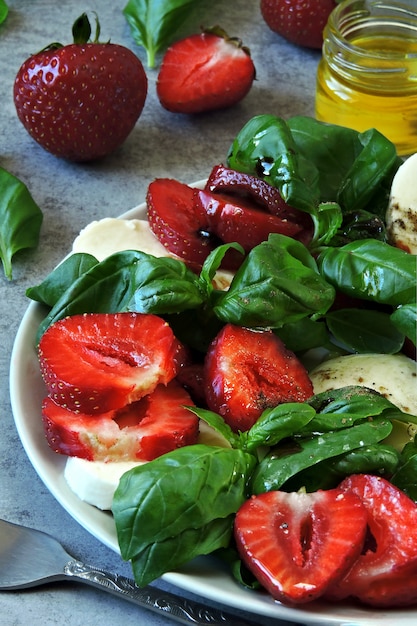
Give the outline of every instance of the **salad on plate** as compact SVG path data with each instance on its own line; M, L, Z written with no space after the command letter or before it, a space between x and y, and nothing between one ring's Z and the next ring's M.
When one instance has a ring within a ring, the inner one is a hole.
M27 295L46 309L37 333L39 363L46 389L41 413L48 446L67 457L66 481L78 496L113 513L121 556L130 561L137 584L144 585L202 555L212 555L227 565L238 584L293 607L320 600L384 608L414 606L417 602L417 517L416 372L417 268L413 238L401 212L402 195L397 192L414 160L401 161L390 141L373 129L363 133L298 116L286 121L270 114L251 118L236 137L223 164L213 165L206 181L193 186L164 177L150 182L147 198L147 220L103 219L82 230L70 255L40 284L29 289ZM410 203L404 209L410 221Z

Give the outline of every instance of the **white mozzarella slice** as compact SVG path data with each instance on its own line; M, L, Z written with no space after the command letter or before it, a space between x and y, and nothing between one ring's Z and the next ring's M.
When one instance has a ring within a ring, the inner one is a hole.
M413 254L417 254L417 153L407 159L398 169L392 183L388 208L386 213L387 231L389 242L393 245L403 249Z
M352 354L330 359L322 363L312 370L309 375L313 383L315 394L352 385L357 385L367 387L381 394L404 412L413 415L417 415L417 363L404 355L364 354ZM416 434L416 426L411 424L401 424L397 422L389 441L399 449Z
M89 461L76 457L68 457L65 467L64 475L70 489L82 500L97 507L102 510L110 510L112 505L113 496L122 475L129 470L140 464L133 462L105 462Z

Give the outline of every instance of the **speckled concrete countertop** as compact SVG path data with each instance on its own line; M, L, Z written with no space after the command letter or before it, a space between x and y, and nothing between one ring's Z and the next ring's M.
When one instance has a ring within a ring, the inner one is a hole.
M257 114L272 113L286 117L297 114L313 115L315 72L320 53L301 49L286 43L267 28L261 18L258 0L204 3L204 24L220 23L231 34L240 36L251 49L257 72L257 80L250 93L240 105L231 109L193 118L170 114L162 109L155 95L156 71L148 71L149 93L143 113L129 139L119 151L98 164L76 165L61 161L47 153L32 141L17 118L12 98L13 81L19 67L28 56L53 41L70 42L72 22L85 10L95 10L99 14L103 38L129 46L145 62L144 52L135 45L122 12L126 3L121 0L106 3L96 0L61 3L50 0L9 0L10 12L6 22L0 26L0 165L25 182L44 214L40 245L36 250L19 253L15 258L13 282L1 277L0 320L1 346L0 517L47 531L59 539L77 559L130 576L130 566L86 531L60 506L41 481L28 459L17 434L10 405L8 384L10 357L16 332L28 304L24 289L41 281L70 249L74 237L91 220L118 215L143 201L149 181L158 176L167 176L190 182L205 178L214 164L224 160L232 139L248 119ZM129 603L85 586L69 584L57 584L34 590L0 594L0 626L65 624L69 626L112 624L156 626L175 623L169 619L142 610ZM254 616L259 626L281 626L284 622ZM202 20L197 13L194 23L196 31ZM165 581L157 581L160 588L171 588Z

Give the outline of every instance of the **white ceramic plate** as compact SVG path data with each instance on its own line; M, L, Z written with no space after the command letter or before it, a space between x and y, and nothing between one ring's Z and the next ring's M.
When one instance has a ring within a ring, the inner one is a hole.
M64 470L66 458L52 452L45 441L41 417L41 404L45 390L40 374L35 348L35 339L38 326L44 315L43 307L33 301L29 306L22 320L15 341L11 359L10 378L10 392L15 423L24 448L35 470L54 497L75 520L100 541L115 551L119 552L114 522L110 513L101 511L79 499L69 488L64 478ZM311 625L340 624L346 626L393 626L415 626L417 619L417 610L382 611L362 609L352 605L316 603L297 608L285 607L264 593L245 590L236 583L228 571L216 560L206 557L194 560L180 571L164 575L164 580L183 589L216 602L256 614ZM143 219L147 216L144 203L121 217Z

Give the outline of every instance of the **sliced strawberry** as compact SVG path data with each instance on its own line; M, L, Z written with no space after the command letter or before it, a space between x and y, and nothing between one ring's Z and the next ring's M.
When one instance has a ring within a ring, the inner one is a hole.
M68 317L50 326L41 338L39 345L40 368L49 394L56 403L73 411L90 414L99 414L120 408L153 391L159 383L166 384L175 377L185 358L185 351L166 322L158 316L134 313L92 313Z
M182 446L196 444L198 436L198 418L183 406L193 404L189 395L178 383L172 381L166 386L159 384L152 393L129 405L118 410L95 416L71 412L67 408L57 405L49 396L43 401L42 414L45 433L49 446L57 453L83 458L92 461L148 461Z
M353 493L360 497L367 511L368 518L369 536L363 552L347 574L339 583L330 588L327 594L328 598L337 600L353 596L366 604L380 607L401 606L411 605L417 603L417 506L406 494L386 480L378 476L368 475L354 475L345 479L339 487L347 493Z
M288 604L299 604L313 600L323 595L330 583L341 578L352 565L360 552L366 533L367 513L361 501L354 493L334 489L312 493L272 491L254 496L245 502L236 514L235 523L235 540L242 560L263 586L275 599Z
M258 331L229 324L226 324L209 347L205 361L205 376L207 404L211 410L220 414L234 431L246 431L253 425L264 410L284 402L303 402L313 394L313 387L306 370L296 356L284 346L283 342L270 330Z
M159 178L150 183L147 194L147 215L151 230L163 245L172 253L180 257L193 267L200 268L208 255L219 242L215 241L209 230L208 219L203 210L193 204L196 190L174 179Z
M294 238L301 232L301 228L297 224L268 213L253 208L253 204L241 198L232 198L222 194L213 194L203 190L196 192L195 203L199 204L208 216L209 228L222 242L227 243L238 242L247 253L254 247L267 240L270 233L280 233Z
M163 107L172 112L192 114L230 107L244 98L249 91L255 78L255 68L248 49L244 47L238 38L230 38L221 28L217 27L198 34L192 35L174 43L164 55L157 80L157 95Z
M307 245L311 240L314 228L311 217L306 213L290 206L284 201L278 189L263 179L227 167L221 164L213 167L206 184L205 189L212 193L219 193L234 197L248 197L254 204L254 208L261 209L279 217L285 222L290 222L293 234L289 234ZM296 224L298 230L293 230ZM288 234L284 230L282 234Z

